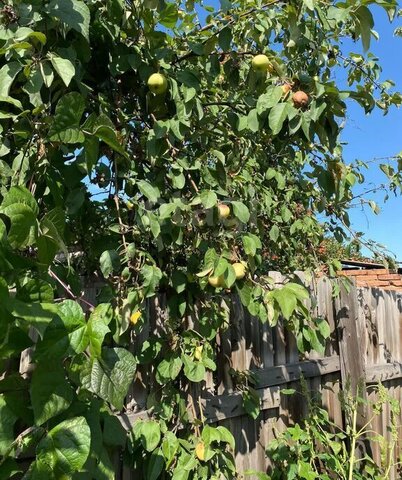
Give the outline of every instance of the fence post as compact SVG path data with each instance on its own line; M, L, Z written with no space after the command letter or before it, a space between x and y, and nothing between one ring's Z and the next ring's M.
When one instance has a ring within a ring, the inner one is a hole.
M359 330L359 313L357 299L357 290L355 285L352 285L349 292L341 284L340 294L334 299L335 315L340 361L342 391L348 389L353 398L359 397L366 400L365 375L365 368L364 353L362 350L362 343ZM365 409L364 405L359 405L358 413L360 417L364 417Z

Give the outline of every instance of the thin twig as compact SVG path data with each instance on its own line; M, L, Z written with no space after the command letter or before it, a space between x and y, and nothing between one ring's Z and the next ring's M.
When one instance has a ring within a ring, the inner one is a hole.
M386 91L379 82L378 82L373 78L370 75L367 71L367 70L350 58L344 57L340 52L335 55L344 61L347 62L352 65L357 69L361 71L364 75L375 87L381 91L381 93L386 93Z
M72 291L69 286L65 283L49 268L48 272L50 276L58 282L68 294L71 298L77 301L80 301L88 306L94 310L95 306L80 296L76 296Z

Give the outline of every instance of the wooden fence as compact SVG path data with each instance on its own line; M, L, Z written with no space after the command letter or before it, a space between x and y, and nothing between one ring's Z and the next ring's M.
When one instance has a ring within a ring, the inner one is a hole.
M217 363L218 369L214 375L208 373L203 390L204 413L208 421L225 425L233 434L236 441L236 462L239 472L250 470L265 471L270 464L265 452L267 445L291 424L303 418L307 412L307 404L300 395L281 395L281 389L288 388L300 389L300 377L304 377L309 390L321 393L323 405L328 410L330 418L339 426L345 426L338 394L349 381L353 390L361 379L365 379L367 387L367 397L374 401L376 393L368 386L382 381L392 397L402 402L402 293L374 288L359 288L352 286L349 292L343 289L337 298L333 298L331 281L321 277L310 286L312 296L315 301L315 313L328 320L332 332L323 356L313 353L306 358L300 357L294 336L279 326L273 328L250 316L237 299L233 303L230 326L218 339ZM257 389L261 399L261 414L255 421L243 411L241 395L233 389L229 368L237 370L254 372L257 379ZM145 408L151 371L142 367L127 397L126 413L120 416L123 425L129 430L136 419L146 417L148 413ZM136 341L137 345L158 331L158 326L165 310L163 297L148 306L149 323ZM374 424L375 431L389 438L388 425L389 411L385 408ZM120 465L116 470L116 479L131 480L139 476ZM271 272L271 276L279 286L285 279L279 273ZM371 448L375 460L380 461L380 451L375 443ZM401 478L395 470L390 473L390 480ZM401 443L395 451L395 456L402 451ZM366 411L360 413L368 417L371 413ZM398 431L402 439L402 426Z

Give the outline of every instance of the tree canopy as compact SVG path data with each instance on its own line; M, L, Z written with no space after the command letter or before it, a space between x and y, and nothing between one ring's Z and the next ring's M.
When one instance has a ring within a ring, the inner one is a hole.
M8 0L0 9L0 339L0 356L4 373L0 382L0 472L11 476L21 468L15 460L22 451L34 447L36 455L24 479L115 478L109 452L114 448L124 448L127 464L143 469L147 478L191 479L233 477L233 436L224 428L202 427L186 411L188 387L202 382L207 371L215 371L216 337L228 322L232 294L238 294L245 308L263 322L276 323L281 316L296 337L300 351L322 350L329 329L325 321L314 318L304 304L309 294L292 275L296 270L312 271L326 262L319 248L328 233L342 243L351 230L348 212L355 184L365 182L361 164L345 164L340 137L350 100L358 103L366 113L401 105L401 97L390 80L382 80L378 59L370 53L370 44L376 36L371 6L382 7L391 21L397 13L396 0L295 1L221 0L219 8L207 6L202 1L130 0ZM155 365L155 387L147 399L151 420L137 422L131 435L126 437L115 420L139 365L151 362ZM146 301L162 294L168 299L163 327L143 342L135 341L148 324ZM18 362L22 350L33 347L34 371L20 374ZM104 279L96 307L85 296L85 285ZM290 274L290 282L276 289L267 272L274 270ZM382 167L395 191L401 186L398 168ZM333 275L340 264L333 258L324 268ZM337 82L334 71L346 71L347 81ZM346 47L356 42L356 53Z

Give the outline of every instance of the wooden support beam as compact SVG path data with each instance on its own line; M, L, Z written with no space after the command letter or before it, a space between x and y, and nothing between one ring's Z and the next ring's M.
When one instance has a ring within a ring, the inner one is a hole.
M242 395L239 393L218 395L202 400L204 414L207 423L211 423L236 417L247 414L242 405ZM261 401L261 411L280 407L280 391L279 387L271 387L258 390ZM119 414L118 417L120 422L125 429L129 431L137 420L145 420L151 416L151 410L145 410L140 412Z
M320 377L324 375L340 371L340 360L339 356L335 355L333 356L314 360L306 361L266 368L254 371L257 378L257 388L262 388L270 386L275 386L298 380L302 377L307 378Z
M402 378L402 363L398 362L392 362L394 363L371 366L366 368L366 383L371 384L393 380Z
M247 414L242 405L242 396L239 392L234 394L224 395L217 395L203 401L204 405L204 414L207 420L207 423L211 423L236 417ZM257 391L260 397L261 403L260 405L261 411L276 408L278 408L280 404L280 391L279 387L272 387L268 388L260 389Z

